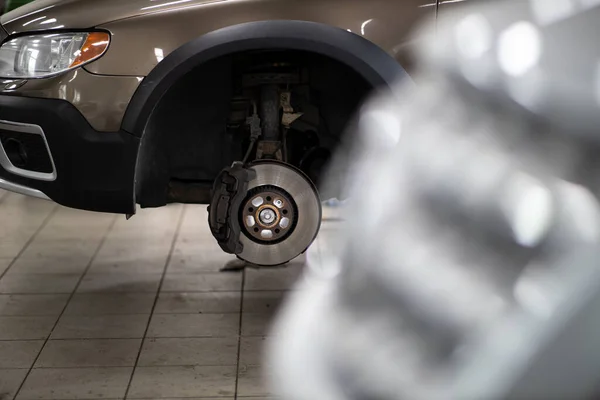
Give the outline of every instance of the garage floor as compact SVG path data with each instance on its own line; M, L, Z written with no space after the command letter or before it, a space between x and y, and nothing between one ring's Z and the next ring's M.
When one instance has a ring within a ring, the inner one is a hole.
M270 398L262 376L262 348L268 340L268 325L277 307L301 272L303 259L283 268L224 273L218 271L231 257L221 252L208 232L206 207L175 205L160 209L142 211L129 222L122 216L90 213L68 209L48 202L0 191L0 400L19 399L117 399L196 398L260 400ZM319 258L324 239L320 237L307 256L310 260Z

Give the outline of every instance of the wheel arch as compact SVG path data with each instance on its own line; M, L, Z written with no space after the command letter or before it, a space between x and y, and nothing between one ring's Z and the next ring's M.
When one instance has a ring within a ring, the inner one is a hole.
M288 21L276 20L244 23L220 29L199 37L183 45L171 53L153 69L140 85L129 104L122 123L122 129L138 137L142 137L150 117L162 98L177 81L195 68L207 62L226 55L253 50L295 50L312 52L323 55L338 61L353 69L374 87L389 86L399 79L409 77L403 67L391 56L375 44L360 36L342 29L319 23L303 21Z

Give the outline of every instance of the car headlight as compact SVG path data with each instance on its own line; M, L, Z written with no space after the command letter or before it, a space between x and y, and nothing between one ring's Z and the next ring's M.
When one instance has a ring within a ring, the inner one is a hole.
M25 79L45 78L59 74L81 66L101 57L108 48L110 41L110 35L105 32L94 32L90 33L55 33L39 34L17 37L7 41L0 47L0 78Z

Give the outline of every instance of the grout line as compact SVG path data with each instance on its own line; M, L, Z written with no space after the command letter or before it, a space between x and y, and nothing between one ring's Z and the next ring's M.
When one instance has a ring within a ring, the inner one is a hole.
M232 397L200 397L202 398L194 397L170 397L167 399L178 400L198 400L196 399L205 400L230 400ZM112 397L114 398L84 398L87 400L123 400L123 398ZM156 400L161 398L149 398L134 398L134 400ZM48 398L47 400L71 400L73 399L55 398ZM267 397L263 400L271 400L276 398L271 397ZM251 396L245 396L240 399L247 398L256 398ZM29 398L24 400L30 400Z
M151 295L155 293L155 291L149 292L142 292L138 291L134 292L120 291L104 291L100 292L83 292L77 293L77 295L96 296L121 295L125 296L132 295ZM21 295L26 296L54 296L61 295L63 296L72 294L69 292L12 292L10 293L0 293L0 296L8 296ZM217 294L217 295L230 293L239 293L236 291L228 290L196 291L191 290L177 291L166 291L164 290L160 293L171 294ZM299 290L293 288L289 289L274 289L270 290L260 289L247 289L243 292L250 293L289 293L296 292ZM51 274L33 274L33 275L55 276ZM12 274L15 275L32 275L32 274ZM66 274L69 275L79 275L80 273L75 274ZM87 275L91 275L88 272Z
M107 340L138 340L144 338L138 337L89 337L85 338L79 337L68 337L66 338L52 338L51 341L84 341ZM239 338L239 334L234 336L149 336L144 339L158 340L167 339L230 339ZM21 338L17 339L4 339L0 340L0 343L5 342L13 342L36 341L43 341L46 339L40 338L33 339L31 338L26 338L24 339ZM245 335L240 338L262 338L275 337L272 335Z
M232 398L230 397L200 397L202 398L194 397L170 397L167 399L180 400L178 399L184 400L188 399L199 400L197 399L204 400L213 400L226 399L228 400ZM135 398L135 400L155 400L157 399L141 398ZM263 400L269 400L272 398L266 398ZM255 398L257 397L247 396L243 396L246 397L250 397ZM94 400L98 400L96 399L91 399Z
M79 370L84 369L84 370L97 369L127 369L132 368L132 365L99 365L95 366L72 366L66 367L62 366L40 367L33 367L32 370L75 370L75 369Z
M148 313L136 312L130 313L95 313L91 314L87 313L71 313L65 315L71 317L104 317L131 316L135 316L148 315ZM203 312L160 312L152 314L154 315L235 315L240 314L236 311L220 312ZM13 315L13 314L0 314L0 317L54 317L57 315L39 314ZM251 313L254 314L262 314L260 313Z
M239 381L240 361L241 352L242 332L243 313L244 301L244 289L245 285L246 269L242 269L242 276L240 302L239 318L238 341L236 371L235 386L234 399L238 399L238 389Z
M168 399L173 400L217 400L224 399L229 400L231 399L230 395L229 397L177 397L168 397ZM152 399L148 398L136 398L131 400L157 400L156 398ZM244 398L250 398L254 399L257 397L249 396L244 396ZM275 400L275 399L271 397L266 397L268 398L264 398L264 400L271 400L271 399ZM90 399L93 400L105 400L103 399Z
M170 291L166 290L168 291L162 291L162 293L172 294L183 293L191 293L189 294L198 293L213 293L217 294L224 293L232 293L231 290L223 291L216 290L198 291L192 291L188 290L182 291ZM260 292L272 293L275 292L295 292L299 290L295 289L274 289L272 290L245 290L245 292L255 292L253 293ZM227 273L229 272L224 272Z
M138 366L142 351L149 329L161 292L162 287L166 277L168 267L172 257L181 229L187 209L187 205L182 205L180 213L168 255L164 266L159 285L150 313L148 320L136 358L126 389L123 399L127 399L129 394L135 373Z
M37 229L28 240L23 247L13 259L4 272L0 274L0 280L5 276L16 262L22 255L31 244L37 236L43 229L47 225L50 220L56 213L59 208L58 203L48 214Z
M239 311L223 311L219 312L215 311L203 311L199 312L156 312L152 315L238 315ZM91 314L87 313L70 313L65 315L71 317L94 317L117 316L133 316L148 315L148 312L133 312L129 313L95 313ZM6 318L7 317L13 317L17 318L24 317L55 317L58 315L40 314L27 314L23 315L5 314L0 314L0 317ZM247 314L268 314L268 312L255 312Z
M231 397L200 397L202 398L194 397L170 397L168 398L164 398L162 399L175 400L231 400ZM124 398L118 398L85 398L85 400L124 400ZM161 398L131 398L131 400L161 400ZM273 397L260 397L259 400L280 400L280 399ZM240 400L247 399L253 400L258 398L249 396L244 396L239 398ZM74 400L72 399L63 399L49 398L43 400ZM26 399L21 400L38 400L36 399Z
M86 396L85 400L123 400L120 398L115 398L117 397L111 398L87 398ZM68 400L70 399L58 398L46 398L43 400ZM21 400L37 400L34 398L25 398ZM151 400L149 399L135 399L138 400ZM190 400L193 398L188 398L188 400ZM210 398L206 400L212 400ZM204 400L206 399L201 399Z
M35 292L1 292L0 296L24 296L45 295L55 296L59 295L64 296L68 296L72 293L70 292L49 292L45 293ZM13 274L10 276L22 276L18 274L17 274Z
M52 334L58 325L61 318L65 312L70 302L84 278L86 273L91 267L95 259L99 253L107 238L117 221L117 215L115 215L110 223L85 269L71 293L61 312L44 342L41 348L33 362L31 367L16 391L13 400L17 398L25 383L47 344Z
M116 369L131 368L135 366L133 365L96 365L74 366L59 366L39 367L35 367L32 369L38 370L42 370L57 369L61 370L86 369L106 369L104 368ZM187 367L235 367L235 364L163 364L159 365L151 365L137 366L138 369L151 368ZM30 369L28 368L0 368L0 371L10 369ZM260 366L260 364L250 364L253 366Z
M21 295L26 296L39 296L52 297L61 296L66 297L71 294L69 293L71 292L65 293L42 293L39 292L35 293L0 293L0 297L7 296Z
M199 400L197 399L204 400L230 400L232 397L200 397L202 398L194 397L170 397L167 399L178 400ZM123 400L123 398L119 398L115 397L111 398L87 398L86 396L85 400ZM158 400L161 398L135 398L131 400ZM74 399L54 398L43 399L46 400L72 400ZM268 397L263 400L269 400L276 398ZM248 395L240 398L248 398ZM34 400L32 399L23 399L26 400ZM253 398L255 397L250 397Z

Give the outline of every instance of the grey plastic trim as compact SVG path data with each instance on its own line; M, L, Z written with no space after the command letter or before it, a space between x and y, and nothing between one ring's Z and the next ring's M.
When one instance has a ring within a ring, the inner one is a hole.
M56 167L45 135L43 129L38 125L22 123L0 120L0 129L18 132L40 135L43 139L52 165L53 173L43 173L24 169L14 166L8 157L2 144L0 141L0 165L9 172L16 175L32 179L44 181L55 181L57 177Z
M0 177L0 189L5 189L5 190L28 196L34 197L46 200L50 200L50 198L40 191L35 189L30 188L14 183L5 180Z

